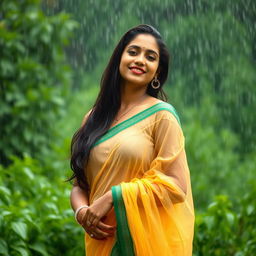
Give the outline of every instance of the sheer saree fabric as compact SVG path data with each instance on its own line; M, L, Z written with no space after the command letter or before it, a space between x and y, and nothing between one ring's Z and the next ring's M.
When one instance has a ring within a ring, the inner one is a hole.
M194 229L194 213L189 171L184 147L185 141L179 122L178 117L173 107L169 103L160 102L140 112L110 129L95 145L91 151L87 169L87 178L91 188L89 200L90 204L108 191L112 189L114 207L104 219L105 223L118 226L116 235L105 240L95 240L85 234L86 256L99 256L112 255L129 256L133 255L146 256L150 255L175 256L192 256L192 245Z

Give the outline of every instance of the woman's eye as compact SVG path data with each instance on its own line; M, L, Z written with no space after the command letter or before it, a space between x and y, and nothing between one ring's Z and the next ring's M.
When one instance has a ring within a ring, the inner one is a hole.
M133 56L136 55L136 51L131 50L127 52L129 53L129 54Z
M149 55L148 58L148 60L153 61L156 59L154 56Z

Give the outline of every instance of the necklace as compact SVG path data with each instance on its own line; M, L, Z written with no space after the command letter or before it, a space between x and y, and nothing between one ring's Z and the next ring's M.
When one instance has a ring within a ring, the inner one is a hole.
M119 118L115 118L115 122L119 121L120 119L128 113L134 108L139 105L139 103L134 105L126 111L121 115L120 114ZM144 97L139 100L142 100L145 96L144 94Z

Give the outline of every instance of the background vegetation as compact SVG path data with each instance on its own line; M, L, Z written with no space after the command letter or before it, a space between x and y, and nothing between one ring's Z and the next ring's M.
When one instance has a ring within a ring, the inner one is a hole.
M41 2L37 0L1 0L0 5L0 132L1 136L0 145L1 166L0 171L0 255L22 256L33 255L83 255L84 248L82 230L75 222L69 204L70 185L63 180L70 174L68 158L70 139L96 97L101 74L114 47L122 34L131 27L141 23L151 24L159 29L167 43L172 55L170 77L165 87L170 101L179 112L186 139L186 148L191 174L196 213L196 226L194 244L194 256L222 255L249 256L256 254L256 192L255 187L256 151L255 140L256 116L254 112L256 105L255 87L256 77L255 69L256 53L256 2L248 0L204 0L120 1L88 1L49 0Z

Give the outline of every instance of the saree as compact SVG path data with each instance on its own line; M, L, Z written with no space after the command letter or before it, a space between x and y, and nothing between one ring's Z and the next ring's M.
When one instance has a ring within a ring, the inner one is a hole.
M191 256L194 231L194 210L190 179L190 175L185 152L185 139L181 127L178 115L172 105L161 101L141 111L111 128L95 144L91 150L86 173L88 182L90 186L89 202L90 204L110 190L112 190L113 202L113 207L104 219L104 223L118 227L115 236L102 240L95 240L85 233L85 247L87 256L127 256L137 255L142 256L158 255L165 256Z

